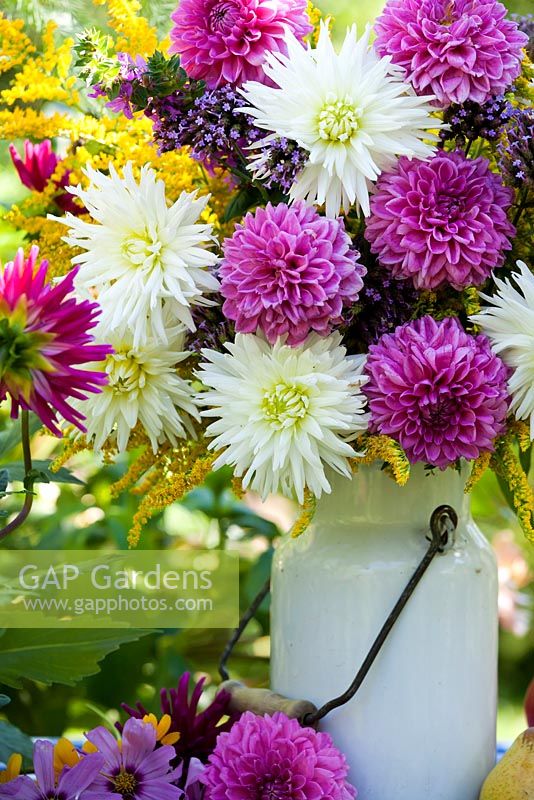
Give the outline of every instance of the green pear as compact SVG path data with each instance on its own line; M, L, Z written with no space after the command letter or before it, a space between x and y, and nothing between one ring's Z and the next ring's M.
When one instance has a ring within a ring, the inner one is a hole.
M531 727L518 737L512 746L488 776L482 788L480 800L534 800L534 727Z

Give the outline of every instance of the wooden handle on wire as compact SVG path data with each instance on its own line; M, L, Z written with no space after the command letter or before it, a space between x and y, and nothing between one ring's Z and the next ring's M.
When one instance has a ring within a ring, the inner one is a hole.
M218 691L227 691L231 696L228 709L233 712L242 713L246 711L250 711L258 715L271 715L277 712L283 712L288 718L302 719L307 714L317 711L316 705L307 700L294 700L266 689L250 688L236 680L228 680L222 683Z

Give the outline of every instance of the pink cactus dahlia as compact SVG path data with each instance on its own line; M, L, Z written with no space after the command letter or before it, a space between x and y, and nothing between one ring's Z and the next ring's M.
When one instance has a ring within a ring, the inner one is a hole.
M444 106L469 100L484 104L492 95L502 94L521 73L522 49L528 43L528 37L520 31L516 22L506 19L507 9L495 0L390 0L375 24L376 39L375 46L380 56L391 56L393 63L403 67L418 94L434 93L439 104Z
M225 240L223 261L220 269L221 291L226 299L223 308L224 315L235 321L237 332L248 333L262 330L271 344L279 337L287 334L287 341L291 346L301 344L312 330L326 336L341 319L344 306L356 301L363 284L365 269L358 261L358 253L351 248L351 242L341 219L331 219L320 216L315 209L300 201L289 207L283 203L249 213L231 238Z
M39 143L35 144L28 140L24 141L24 154L21 158L13 142L8 146L12 162L23 185L32 191L43 192L53 175L57 166L62 160L52 149L52 144L48 138ZM77 204L74 198L66 189L70 182L70 172L66 171L59 180L54 182L58 190L53 202L63 211L70 212L77 215L83 213L83 208Z
M398 327L393 334L385 334L377 344L371 345L366 367L369 382L362 387L369 400L372 425L377 432L391 436L400 443L412 463L421 462L444 468L460 458L475 459L483 452L493 450L495 438L504 432L509 402L507 387L508 372L501 359L492 353L489 339L482 335L474 337L467 334L456 319L448 318L439 322L428 316Z
M37 268L38 247L34 246L26 260L22 248L18 251L15 259L0 270L0 400L10 396L12 403L12 417L17 417L20 408L34 411L48 428L57 435L61 435L57 422L57 413L83 431L83 415L68 403L68 398L85 399L87 393L97 392L106 380L105 372L94 372L77 367L88 362L101 361L111 352L111 347L90 344L92 338L88 331L95 326L99 308L96 303L78 300L71 296L76 269L72 271L55 285L46 282L47 262L43 260Z
M172 16L174 26L171 32L172 45L171 52L180 53L182 66L191 77L205 80L210 89L225 84L240 85L248 80L266 81L262 66L267 52L286 52L284 37L289 30L299 39L303 39L312 29L308 18L306 0L204 0L182 0Z
M393 172L383 174L378 181L375 194L371 201L371 214L365 234L381 264L389 268L395 277L412 278L416 288L429 290L448 284L459 290L467 286L482 284L494 269L503 265L506 251L511 249L511 239L515 234L515 229L506 216L513 200L513 192L504 186L500 177L492 172L486 158L468 159L461 152L449 153L441 152L428 162L402 158Z
M334 746L328 734L301 727L297 720L288 718L282 713L261 717L247 711L228 733L220 734L215 752L210 757L207 769L201 780L206 785L208 800L265 800L269 798L280 800L351 800L356 796L356 789L346 781L348 768L345 758Z

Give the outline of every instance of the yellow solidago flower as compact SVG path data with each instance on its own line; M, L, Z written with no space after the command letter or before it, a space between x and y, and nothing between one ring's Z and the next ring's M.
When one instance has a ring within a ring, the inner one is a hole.
M80 759L80 756L73 743L65 738L60 738L54 748L54 771L57 779L65 766L72 767L76 765Z
M13 753L10 757L7 763L6 769L0 772L0 784L7 783L17 778L20 774L22 763L22 756L17 753Z
M30 39L24 32L24 24L23 20L10 20L0 13L0 74L11 70L24 63L29 56L36 50Z
M118 33L119 37L116 42L116 52L127 52L133 55L149 56L153 54L158 44L157 32L141 14L142 6L139 0L93 0L94 4L98 6L105 5L108 15L110 27Z
M166 714L158 721L154 714L148 714L143 717L143 722L152 725L156 731L156 741L162 745L174 745L180 738L180 732L169 732L172 721L170 715Z

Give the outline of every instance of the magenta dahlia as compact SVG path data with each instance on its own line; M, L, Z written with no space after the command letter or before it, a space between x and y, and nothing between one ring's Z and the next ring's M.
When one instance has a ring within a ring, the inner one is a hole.
M300 344L312 330L326 336L334 325L341 322L343 307L356 301L363 284L362 277L365 273L341 219L330 219L319 215L315 209L302 202L289 206L283 203L248 213L231 238L224 240L224 258L220 268L221 292L225 299L222 312L235 322L237 332L248 333L261 329L272 344L278 337L286 335L289 345Z
M501 177L492 172L488 161L483 158L469 159L461 152L440 152L427 162L402 158L393 172L382 174L378 180L365 235L382 265L390 269L395 277L412 278L417 289L432 289L448 284L458 290L470 285L478 286L486 280L493 269L503 264L506 251L511 249L515 229L506 216L513 200L513 192L502 184Z
M247 711L229 732L220 735L214 752L210 757L207 769L201 779L206 786L208 800L263 800L270 798L285 800L349 800L356 796L356 789L346 781L348 768L344 755L335 748L329 735L301 726L297 720L289 718L282 713L261 717Z
M497 0L390 0L375 24L376 39L375 46L380 56L391 56L393 63L404 68L408 77L418 94L434 93L439 104L445 106L454 103L463 103L468 99L482 104L493 95L502 94L521 73L522 51L529 39L520 31L516 22L505 18L508 10Z
M180 54L182 65L190 77L204 80L210 89L225 84L240 85L249 79L264 82L265 76L262 67L267 52L286 53L285 36L288 31L301 40L312 30L307 13L307 0L202 0L182 0L172 16L174 26L171 31L171 52Z
M26 260L22 249L18 251L15 259L0 270L0 401L9 395L12 403L11 416L16 417L20 408L34 411L48 428L57 435L61 435L57 422L57 413L83 431L83 415L68 403L69 398L86 399L87 393L98 392L106 380L105 373L83 369L84 363L104 360L112 349L106 345L94 345L89 331L95 326L99 308L96 303L78 300L72 296L75 269L54 285L46 282L48 262L44 261L37 267L38 247L34 246Z
M9 146L9 152L14 166L23 185L34 191L41 192L45 189L62 159L54 153L50 139L46 139L34 145L29 139L24 141L24 154L21 158L13 142ZM63 212L70 212L77 215L83 213L84 209L76 202L74 197L65 189L70 183L70 171L66 171L59 180L55 181L57 192L54 198L56 204Z
M495 438L504 432L509 402L507 387L507 370L500 358L491 352L489 339L482 335L473 337L467 334L456 319L448 318L437 323L430 315L398 327L393 334L385 334L378 343L370 346L366 369L370 381L362 387L369 400L372 425L377 432L391 436L400 443L412 463L421 462L444 468L460 458L475 459L483 452L493 450Z

